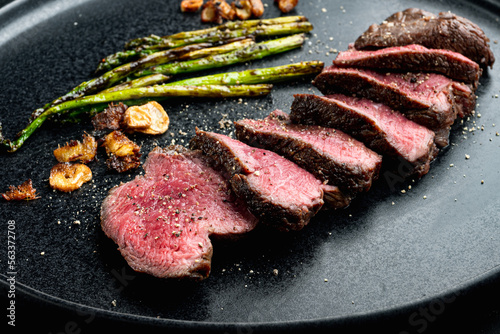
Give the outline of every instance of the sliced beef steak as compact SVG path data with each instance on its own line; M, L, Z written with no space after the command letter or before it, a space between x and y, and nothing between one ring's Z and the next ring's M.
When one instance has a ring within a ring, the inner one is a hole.
M117 244L122 255L134 270L147 273L160 278L186 278L198 280L206 278L209 274L211 266L212 246L209 235L234 236L251 231L257 225L257 220L247 209L243 202L232 193L230 186L221 174L209 166L206 158L198 151L191 151L179 146L173 146L166 149L155 149L149 154L144 166L145 174L127 183L114 187L103 202L101 209L101 225L104 232Z
M221 134L202 131L197 129L196 134L191 141L191 148L199 149L212 159L217 166L222 166L228 174L233 190L237 195L245 200L250 211L262 221L282 231L299 230L304 227L323 205L323 184L310 173L288 160L271 151L252 147Z
M469 20L449 12L443 12L437 15L418 9L410 8L401 12L397 12L389 17L380 24L373 24L355 41L354 46L357 50L366 49L373 49L414 44L419 44L429 48L438 49L448 49L459 53L483 66L492 66L495 60L489 45L489 41L482 29Z
M394 161L402 159L413 167L407 174L423 175L428 172L431 160L435 157L438 151L434 143L434 132L407 119L400 113L392 110L384 104L377 103L367 99L351 97L339 94L327 96L320 96L309 94L296 94L292 104L290 118L294 123L305 124L321 124L328 127L338 128L365 143L368 147L384 156L384 162L386 157Z
M405 73L385 72L354 68L342 68L335 66L328 66L314 80L314 84L324 95L339 93L352 94L386 104L390 107L403 113L407 118L432 130L436 133L436 142L439 147L447 146L450 128L458 115L462 117L471 114L474 108L476 99L470 87L452 80L442 75L433 73L417 73L411 72Z
M338 186L346 196L352 196L357 193L369 190L373 180L377 178L382 160L382 156L367 148L364 144L348 135L336 129L310 125L292 124L287 114L280 110L276 110L263 120L245 119L235 122L236 134L238 139L250 145L274 151L279 154L294 162L314 175L325 183Z
M429 49L420 45L413 44L405 46L390 47L374 51L362 51L354 49L339 52L333 64L339 67L368 68L375 69L420 72L434 72L442 74L452 79L471 84L476 90L482 70L477 63L462 55L453 51L442 49Z

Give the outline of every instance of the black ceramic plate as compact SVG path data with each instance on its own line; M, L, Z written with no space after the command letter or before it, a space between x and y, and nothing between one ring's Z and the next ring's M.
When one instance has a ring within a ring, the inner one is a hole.
M31 202L1 203L2 276L7 279L14 270L17 293L24 298L46 301L76 311L70 319L80 328L101 317L169 328L199 328L246 332L264 328L276 329L366 320L383 313L396 313L424 305L430 314L413 313L401 326L400 331L414 332L422 329L457 299L463 291L499 275L500 267L500 203L497 195L500 184L500 115L500 74L496 66L484 72L478 92L476 115L454 126L450 146L442 151L426 176L419 180L390 183L384 175L366 196L360 196L346 210L321 212L307 227L298 233L282 234L260 232L234 243L214 243L213 270L208 279L200 283L166 281L133 272L122 258L111 240L105 237L99 225L99 205L109 189L120 182L130 180L140 171L119 175L106 170L103 155L89 165L94 172L94 180L73 193L53 192L48 185L49 171L55 163L51 150L91 129L89 122L67 126L51 123L42 127L17 153L0 155L1 192L30 178L42 198ZM130 39L151 34L162 35L204 27L197 15L180 14L178 1L110 1L58 0L54 1L15 1L0 9L0 118L5 136L12 137L24 126L31 112L89 78L99 59L118 50ZM435 13L450 10L479 24L490 38L493 51L500 58L498 43L500 10L497 3L484 1L322 1L302 0L292 14L304 14L316 26L302 49L222 70L233 70L281 65L296 61L318 59L328 63L371 24L380 22L394 12L411 7L419 7ZM242 100L176 100L163 104L171 118L171 128L164 136L155 137L135 136L145 157L154 145L187 144L196 127L231 134L232 128L220 129L221 119L235 120L244 117L263 117L276 108L288 111L295 93L316 92L308 79L297 83L277 85L268 97ZM10 226L15 232L15 268L7 267L7 231ZM280 16L277 7L269 0L264 17Z

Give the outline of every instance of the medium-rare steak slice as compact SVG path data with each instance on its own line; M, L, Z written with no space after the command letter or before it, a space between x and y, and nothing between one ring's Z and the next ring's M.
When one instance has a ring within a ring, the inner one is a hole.
M477 63L462 55L453 51L442 49L429 49L420 45L413 44L405 46L390 47L373 51L361 51L352 48L346 51L339 52L333 64L340 67L367 68L383 70L391 70L419 72L434 72L442 74L452 79L471 84L476 90L482 70Z
M338 94L327 96L320 96L309 94L296 94L292 104L290 118L294 123L305 124L316 124L340 129L366 144L370 148L384 157L395 161L402 159L414 168L407 173L421 176L427 173L431 162L438 152L434 142L434 133L426 128L407 119L400 113L392 110L384 104L376 103L371 100Z
M147 273L160 278L186 278L200 280L208 276L211 268L212 246L209 235L234 236L248 232L256 226L257 220L246 208L243 202L232 193L230 186L221 174L209 166L206 158L198 151L191 151L179 146L172 146L165 149L154 149L148 156L144 166L145 174L111 189L101 208L101 226L106 235L114 241L125 259L133 270Z
M492 66L495 60L489 45L489 41L482 29L469 20L449 12L442 12L437 16L431 13L415 8L411 8L398 12L389 17L380 24L373 24L354 42L355 49L373 49L414 44L419 44L429 48L438 49L447 49L460 53L483 66Z
M263 120L245 119L235 122L236 135L238 139L250 145L274 151L292 161L308 171L325 183L338 186L346 196L353 196L357 193L369 190L373 180L377 178L382 160L381 156L368 148L361 142L338 130L319 126L295 124L291 122L288 114L280 110L275 110Z
M432 130L436 133L436 144L442 148L448 144L449 131L457 116L465 116L471 114L474 108L476 99L470 87L452 80L442 75L433 73L419 73L409 72L405 73L385 72L354 68L342 68L335 66L328 66L314 80L313 84L325 95L339 93L352 94L386 104L393 109L402 112L407 118Z
M221 134L202 131L197 129L196 134L192 139L190 144L192 148L199 149L212 159L217 166L221 166L229 175L230 182L235 193L246 201L249 210L263 222L282 231L299 230L304 227L323 205L323 186L321 182L308 172L292 162L271 151L255 148Z

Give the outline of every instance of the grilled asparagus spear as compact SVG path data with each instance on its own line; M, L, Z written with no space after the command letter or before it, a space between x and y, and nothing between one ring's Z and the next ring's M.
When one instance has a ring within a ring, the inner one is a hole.
M181 62L171 63L152 67L148 69L140 71L134 73L133 76L137 77L159 73L166 75L173 75L183 73L187 73L225 66L262 58L271 55L291 50L302 46L305 39L304 33L258 43L248 46L243 49L230 52L223 54L210 56L203 58Z
M51 116L62 113L70 109L79 108L95 104L100 104L118 101L123 101L150 98L179 97L210 97L214 98L233 97L254 96L267 95L273 86L269 84L262 84L260 85L239 85L231 86L217 85L195 86L174 86L160 85L148 87L135 88L86 96L76 99L64 102L49 108L28 124L28 126L19 133L16 139L12 142L6 139L1 140L1 145L11 152L15 151Z
M176 59L196 59L208 55L213 55L227 52L254 44L252 39L248 38L219 46L213 47L211 43L203 43L156 52L142 58L136 61L122 65L109 71L98 77L82 83L63 96L47 104L42 108L37 109L32 116L33 119L50 107L66 101L74 99L109 88L109 87L137 71L156 65L163 64Z
M134 49L140 47L162 44L168 44L169 42L197 38L203 38L206 36L212 36L230 30L240 30L252 28L258 26L262 27L282 24L302 22L308 22L307 18L303 16L287 16L283 17L280 17L268 19L263 19L240 21L229 21L221 25L214 27L192 31L182 32L167 36L159 37L161 36L151 35L147 37L139 38L130 41L125 45L125 49Z
M100 73L111 69L139 57L150 54L156 51L188 45L195 43L212 42L219 42L245 36L271 36L288 35L307 32L311 31L313 27L311 23L307 22L293 22L273 25L265 25L261 26L257 25L247 28L231 30L219 30L203 35L189 36L183 39L164 39L158 37L157 43L138 47L137 49L121 51L108 56L103 59L98 66L95 73Z
M274 67L247 70L243 71L222 73L213 75L191 78L164 84L168 86L176 86L185 85L192 86L215 85L241 85L275 83L286 81L317 74L323 69L324 63L320 61L307 61ZM64 122L71 122L75 123L81 121L81 115L93 116L106 108L109 104L103 104L93 105L69 111L62 120ZM105 91L116 91L121 89L132 88L131 86L142 87L141 82L142 77L141 78L128 82L122 86L116 86L111 89ZM149 101L152 99L137 99L139 100L128 101L126 105L139 105ZM156 74L143 78L147 78L164 75L160 74ZM158 98L154 100L162 100Z

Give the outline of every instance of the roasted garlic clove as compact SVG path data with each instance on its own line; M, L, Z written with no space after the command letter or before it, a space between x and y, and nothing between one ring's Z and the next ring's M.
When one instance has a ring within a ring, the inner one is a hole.
M180 5L182 13L183 12L195 12L199 10L203 4L203 0L182 0Z
M215 3L222 18L229 20L234 20L236 12L235 11L232 7L232 6L228 4L225 0L216 0Z
M3 198L8 201L13 200L32 200L40 198L36 193L36 189L33 188L31 179L27 180L20 185L16 187L11 185L9 186L9 190L2 194Z
M237 17L241 20L245 20L251 17L252 13L252 5L250 1L248 0L237 0L231 3L232 6L235 11L236 17Z
M122 172L136 168L140 165L140 147L135 143L125 136L122 132L115 130L107 135L104 139L103 145L105 148L109 158L106 162L108 167L108 168L117 170L118 172Z
M50 186L54 189L65 192L70 192L80 188L82 184L91 180L92 178L92 173L89 167L85 165L80 163L72 164L65 162L56 164L51 170L49 180Z
M289 12L298 4L298 0L275 0L276 3L278 3L278 6L281 12L282 11L283 13L287 13Z
M152 135L162 134L168 130L169 124L169 117L161 105L154 100L143 105L129 107L125 112L123 122L126 129Z
M97 152L97 143L95 138L85 133L83 136L83 140L82 142L74 140L71 141L64 146L58 148L53 152L56 159L60 162L67 162L80 161L84 164L93 160Z
M258 17L262 16L264 12L264 8L263 4L261 0L250 0L251 6L252 7L251 10L253 16Z
M140 147L123 134L121 131L116 130L105 136L103 145L108 155L112 154L120 157L122 156L133 155L137 153L140 149Z
M201 21L205 23L214 23L221 24L222 22L222 17L218 8L213 1L208 1L203 7L201 14Z

